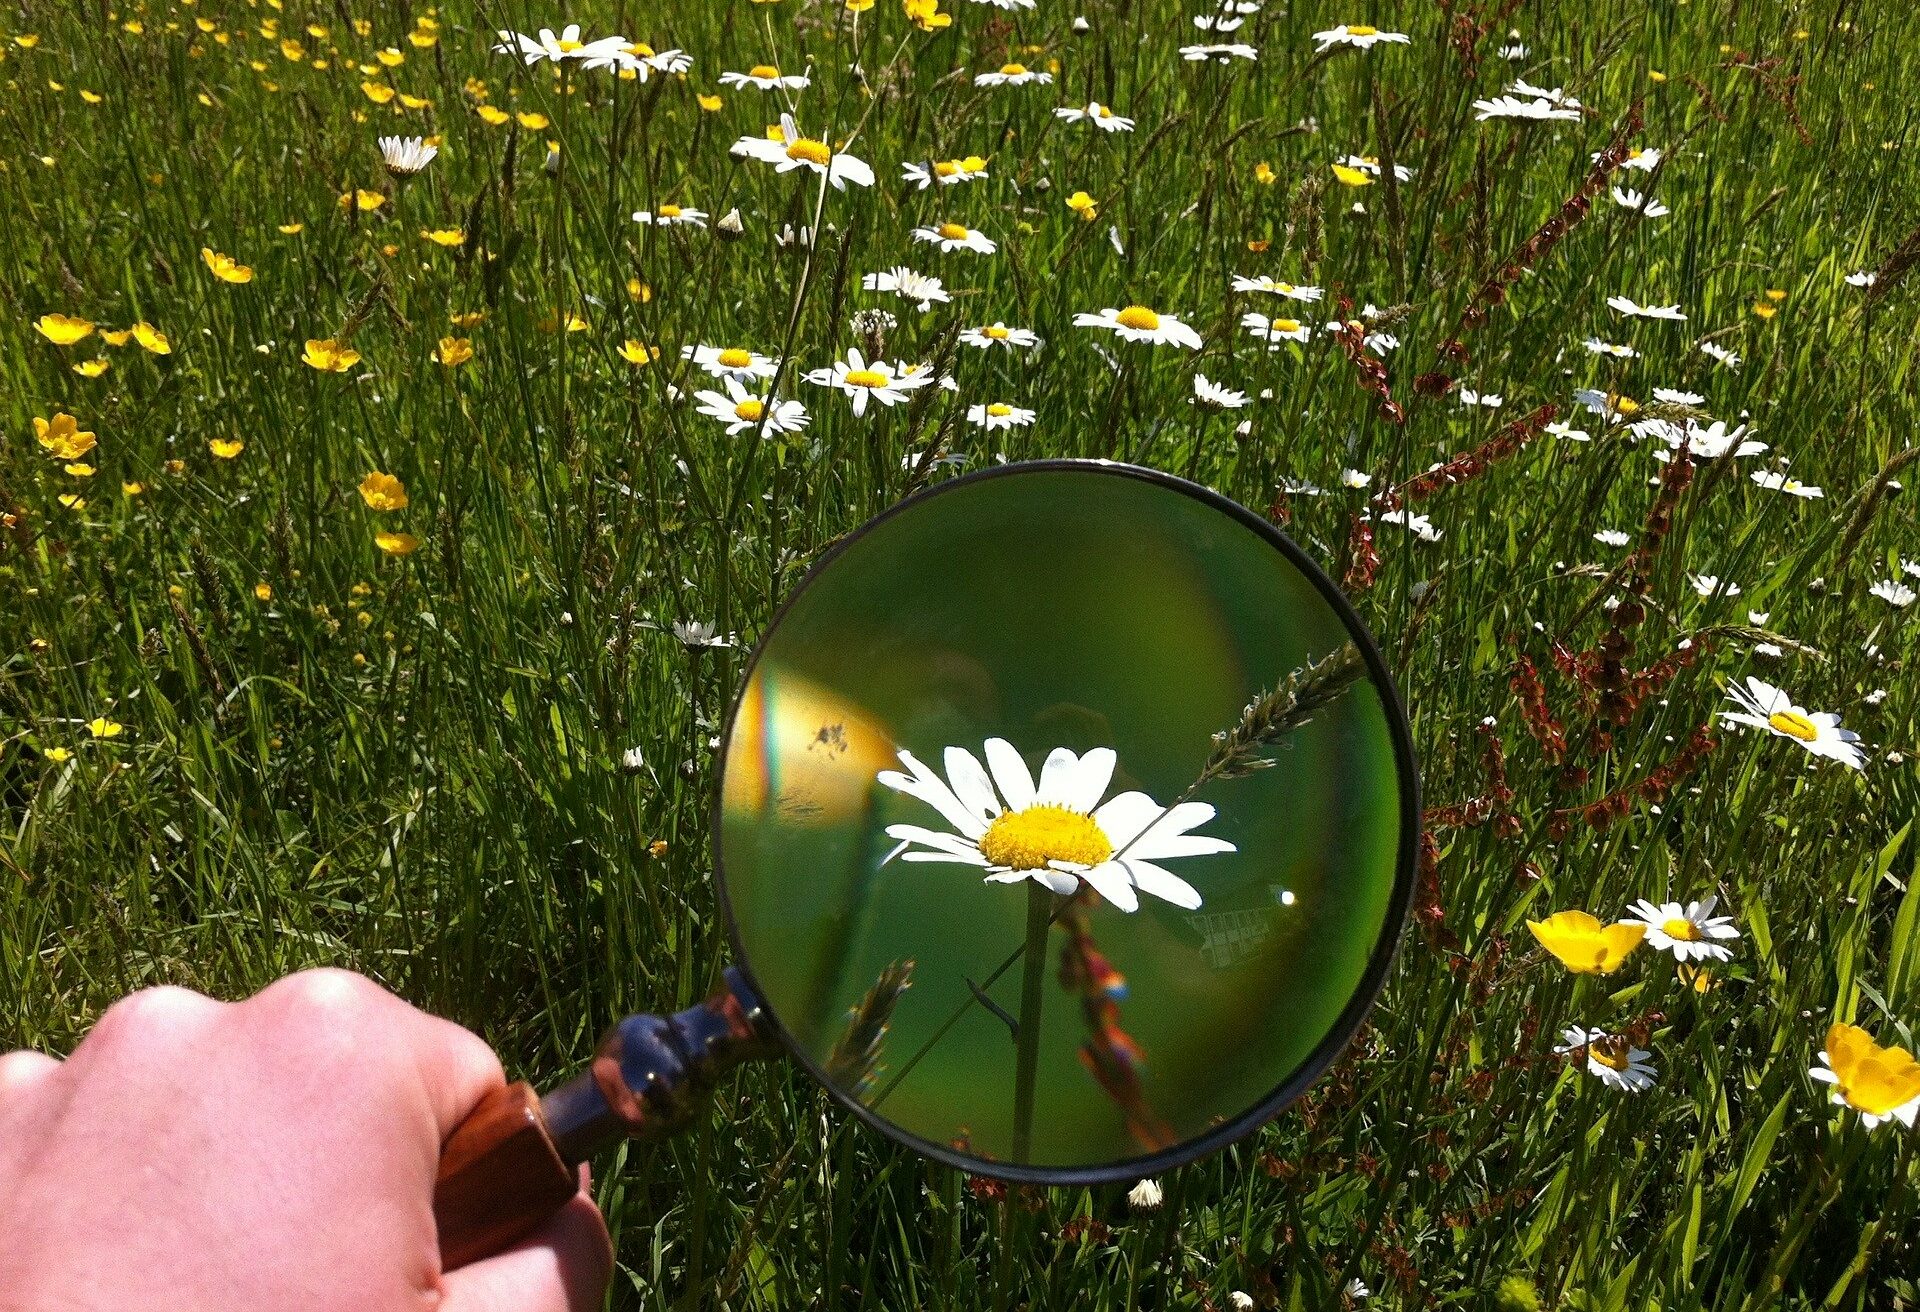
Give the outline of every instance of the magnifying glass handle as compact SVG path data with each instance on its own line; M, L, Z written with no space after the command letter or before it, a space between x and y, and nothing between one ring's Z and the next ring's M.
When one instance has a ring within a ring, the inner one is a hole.
M723 987L701 1003L668 1017L638 1013L619 1022L606 1033L589 1068L541 1096L524 1082L507 1086L484 1099L443 1144L434 1202L443 1269L451 1270L511 1247L571 1199L578 1190L578 1165L622 1138L660 1138L686 1128L723 1072L744 1061L780 1051L762 1002L736 968L727 969Z

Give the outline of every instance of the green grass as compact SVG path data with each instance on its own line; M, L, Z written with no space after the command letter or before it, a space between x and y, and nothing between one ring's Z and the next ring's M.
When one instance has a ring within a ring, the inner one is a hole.
M751 639L822 548L907 492L997 456L1115 455L1192 476L1268 512L1339 577L1366 494L1339 487L1349 465L1390 487L1549 402L1596 440L1546 437L1424 502L1439 542L1382 525L1378 578L1353 596L1400 674L1433 808L1489 797L1493 819L1436 831L1438 862L1383 999L1345 1063L1256 1138L1169 1177L1160 1213L1128 1212L1116 1188L995 1201L853 1126L791 1067L764 1066L723 1087L699 1132L627 1153L598 1178L621 1257L616 1306L1055 1308L1334 1306L1357 1275L1381 1305L1483 1307L1528 1281L1543 1308L1901 1308L1920 1302L1913 1131L1865 1131L1806 1074L1835 1018L1912 1049L1920 1010L1912 615L1867 592L1919 546L1908 492L1876 495L1875 479L1914 444L1915 299L1896 252L1918 222L1911 25L1895 4L1457 3L1455 21L1487 23L1465 60L1438 5L1270 2L1240 30L1258 64L1186 65L1174 48L1203 38L1174 4L1042 1L1034 13L951 0L952 28L923 35L887 0L853 22L836 5L708 0L559 12L449 4L421 50L405 8L288 3L6 6L0 79L0 790L0 1044L68 1049L116 995L165 980L235 997L299 966L346 964L486 1033L516 1070L547 1077L578 1065L611 1018L700 996L727 960L705 845L718 733ZM1812 654L1726 633L1635 707L1578 781L1545 760L1509 679L1524 656L1584 752L1587 690L1552 670L1551 644L1592 649L1626 580L1596 530L1639 532L1655 499L1653 450L1569 403L1577 387L1690 388L1770 448L1701 465L1650 559L1636 667L1752 610ZM1647 947L1609 977L1572 977L1533 945L1524 918L1720 891L1743 934L1715 989L1696 995ZM1863 773L1811 760L1786 739L1722 731L1699 767L1604 831L1562 816L1655 772L1750 671L1843 718L1872 748ZM703 112L722 70L814 64L800 126L847 136L880 185L839 193L727 153L774 118L772 95L744 88ZM1644 220L1604 196L1463 340L1465 365L1441 357L1477 288L1562 206L1637 103L1659 172L1614 174L1673 209ZM792 353L781 387L814 413L796 440L733 438L667 391L711 385L677 357L688 342ZM635 83L575 70L572 93L488 47L490 29L567 21L689 51L692 73ZM797 379L857 343L848 315L887 302L887 354L947 367L961 388L856 422L843 399ZM1342 297L1383 307L1402 345L1384 358L1406 424L1386 422L1321 323ZM1616 1095L1550 1051L1568 1023L1639 1030L1661 1077L1644 1095ZM1236 271L1327 286L1311 344L1268 353L1236 320L1287 303L1229 292ZM1566 89L1591 109L1580 123L1474 122L1471 105L1515 76ZM1134 301L1182 315L1206 351L1124 346L1070 318ZM33 325L48 311L165 331L172 353L50 343ZM860 290L860 276L900 263L943 277L955 299L928 312ZM99 437L86 480L40 450L30 421L67 411ZM408 185L384 179L376 135L440 133L443 155ZM900 160L989 155L988 179L919 193L899 182ZM629 222L664 201L742 213L743 237ZM994 257L936 253L908 231L957 217L1002 243ZM1047 339L1028 355L953 346L957 329L1002 318ZM1360 151L1415 167L1411 181L1348 190L1328 166ZM1363 20L1413 42L1314 57L1313 31ZM1414 377L1439 370L1506 399L1497 413L1415 394ZM998 399L1033 408L1034 426L988 437L964 422L967 405ZM1057 81L987 94L965 77L1016 56ZM465 366L430 359L454 311L486 311ZM1194 369L1257 398L1229 417L1190 405ZM349 337L364 359L337 375L301 363L306 339ZM377 515L354 489L375 468L404 479L412 505ZM1139 121L1113 136L1050 115L1094 97ZM1779 455L1826 497L1802 502L1749 481ZM738 648L688 651L666 626L695 619L742 637ZM1685 324L1621 320L1611 294L1685 309ZM1511 799L1491 787L1477 726L1494 717ZM491 105L548 115L543 131L481 120L476 77ZM248 285L215 280L202 246L253 267ZM376 527L417 534L417 553L383 557ZM1697 597L1689 572L1738 583L1739 597ZM1594 333L1643 354L1608 362L1581 348ZM345 187L383 190L376 212L341 211ZM1693 346L1708 333L1744 361L1724 370ZM582 333L542 332L558 306L587 320ZM432 102L375 105L363 80ZM662 348L646 368L619 357L628 338ZM1100 207L1086 223L1062 202L1081 189ZM812 253L775 233L818 223ZM465 227L458 251L418 233ZM1277 498L1283 478L1333 490ZM1501 59L1509 25L1532 51Z

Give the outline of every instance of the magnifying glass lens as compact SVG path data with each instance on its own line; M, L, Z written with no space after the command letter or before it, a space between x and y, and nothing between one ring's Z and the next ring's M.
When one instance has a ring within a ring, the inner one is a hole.
M911 500L842 542L787 603L751 664L725 744L715 851L739 958L795 1054L866 1120L925 1153L1003 1178L1098 1181L1160 1169L1220 1146L1294 1097L1350 1038L1381 979L1406 910L1417 801L1403 715L1372 644L1334 587L1297 549L1256 517L1195 486L1120 466L1055 464L977 474Z

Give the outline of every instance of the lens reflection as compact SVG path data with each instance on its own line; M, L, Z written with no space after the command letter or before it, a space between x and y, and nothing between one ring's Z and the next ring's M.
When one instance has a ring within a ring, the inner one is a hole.
M795 1048L837 1091L891 1130L983 1169L1044 1168L1090 1177L1184 1150L1271 1101L1347 1036L1404 912L1412 785L1396 708L1372 682L1357 630L1271 534L1205 493L1115 467L1046 465L957 481L866 527L808 580L764 639L726 741L718 844L720 871L741 957Z

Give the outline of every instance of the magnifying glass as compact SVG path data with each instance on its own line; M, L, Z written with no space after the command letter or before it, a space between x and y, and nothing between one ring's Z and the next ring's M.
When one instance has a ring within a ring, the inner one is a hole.
M1265 520L1203 487L1154 471L1104 462L1047 461L982 470L913 496L838 542L782 606L753 654L724 738L713 835L719 902L737 958L718 994L674 1017L632 1016L609 1031L589 1069L541 1096L522 1083L490 1097L446 1142L435 1203L444 1261L451 1269L510 1245L574 1195L577 1165L623 1137L658 1137L688 1124L723 1071L745 1059L788 1054L861 1121L921 1154L967 1171L1032 1184L1090 1184L1151 1176L1215 1151L1257 1128L1308 1087L1355 1034L1387 971L1411 898L1419 810L1417 776L1404 712L1380 653L1333 582Z

